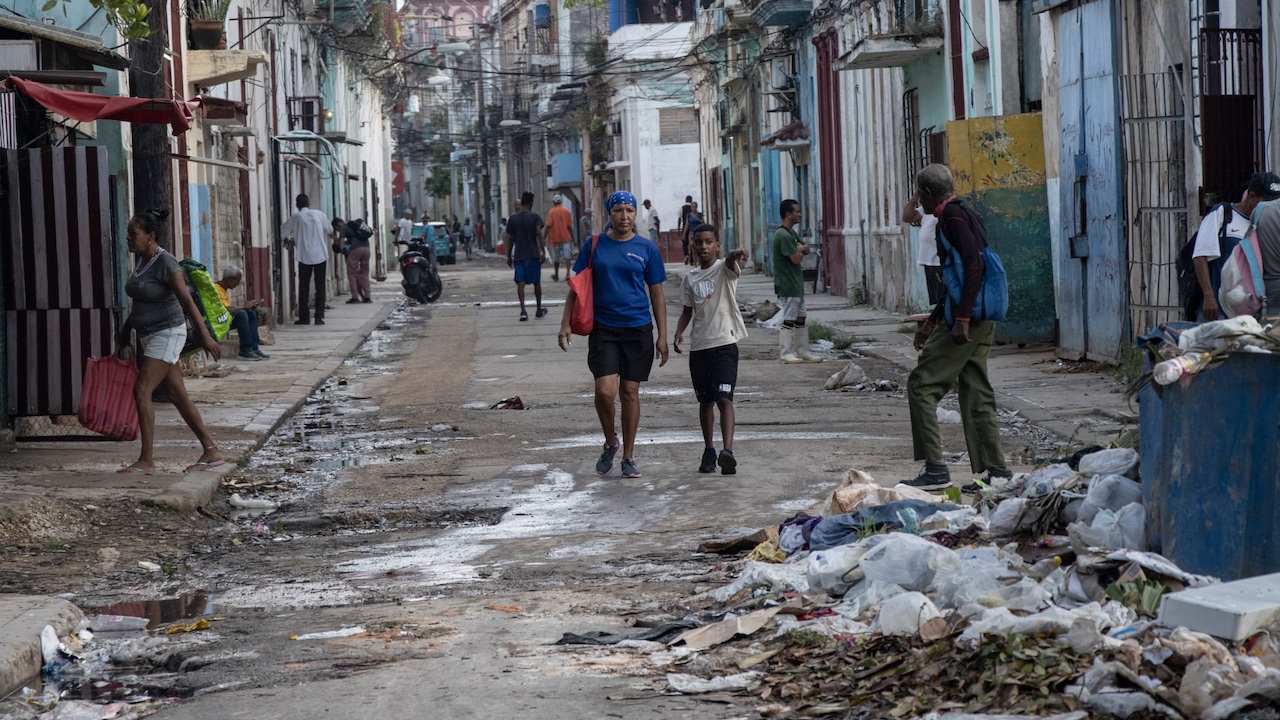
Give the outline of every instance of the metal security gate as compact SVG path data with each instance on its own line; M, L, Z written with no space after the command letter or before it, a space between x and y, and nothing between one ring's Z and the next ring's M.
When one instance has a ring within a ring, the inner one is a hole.
M1263 100L1267 89L1263 86L1262 37L1260 29L1201 29L1198 38L1199 73L1197 79L1201 116L1202 167L1201 210L1205 211L1215 203L1236 200L1249 176L1255 172L1266 170L1266 144Z
M7 356L7 409L11 416L74 416L78 410L85 360L111 353L118 306L116 262L112 232L107 153L106 148L78 147L30 150L5 150L0 156L0 230L6 237L2 253Z
M1180 77L1171 71L1122 76L1120 84L1124 158L1126 226L1128 230L1128 267L1130 326L1134 332L1141 332L1165 322L1180 320L1176 259L1180 247L1189 236L1186 188L1185 134L1186 127Z

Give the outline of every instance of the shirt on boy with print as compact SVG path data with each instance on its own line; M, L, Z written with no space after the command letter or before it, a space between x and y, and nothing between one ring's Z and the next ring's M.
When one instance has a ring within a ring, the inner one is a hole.
M741 275L739 264L728 264L725 259L717 259L708 269L695 265L681 281L680 303L685 307L694 309L690 326L690 351L699 351L736 343L748 336L736 299L736 284Z

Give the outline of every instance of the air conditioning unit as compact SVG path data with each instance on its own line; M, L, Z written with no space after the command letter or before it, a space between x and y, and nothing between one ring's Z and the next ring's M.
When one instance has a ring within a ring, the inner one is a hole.
M794 66L794 56L787 56L774 59L771 63L771 82L773 90L787 90L793 88Z
M611 136L622 136L622 126L621 121L616 115L608 120L605 127L606 135Z

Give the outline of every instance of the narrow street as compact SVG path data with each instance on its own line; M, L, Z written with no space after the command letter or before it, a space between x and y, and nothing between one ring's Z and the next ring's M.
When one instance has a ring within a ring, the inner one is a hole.
M593 467L601 440L591 404L584 338L563 354L554 343L565 285L547 282L550 316L519 323L506 265L492 256L444 268L445 296L435 305L398 309L273 437L200 515L119 505L117 516L100 516L111 528L139 525L138 533L107 531L75 542L71 559L45 549L22 592L67 593L86 612L138 615L142 604L154 624L209 619L210 630L136 640L136 662L112 670L131 691L185 698L155 718L420 716L494 718L520 709L530 718L603 717L734 717L735 709L674 696L622 701L662 673L614 649L553 645L561 635L681 618L685 600L726 580L718 557L695 554L699 542L753 532L821 502L849 468L859 468L889 485L915 472L903 391L830 393L822 385L843 363L779 366L774 332L754 329L744 345L738 392L737 476L697 474L700 443L685 356L677 355L643 387L638 459L644 478L598 477ZM257 517L227 504L231 492L281 503L279 511ZM873 380L904 381L900 368L869 356L857 360ZM141 581L134 562L143 557L163 563L167 575L159 582ZM339 639L290 639L354 626L368 632ZM942 425L948 448L963 448L960 425ZM525 410L490 410L490 405L519 395ZM114 563L92 562L109 541ZM681 270L670 265L672 287Z

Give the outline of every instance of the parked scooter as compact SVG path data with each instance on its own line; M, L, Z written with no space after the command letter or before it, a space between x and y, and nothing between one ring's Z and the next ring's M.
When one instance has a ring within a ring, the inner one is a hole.
M429 303L439 299L442 293L442 282L438 272L434 248L419 241L424 238L413 238L413 243L396 239L395 244L405 246L405 252L399 256L398 260L402 278L402 286L407 297L421 303Z

